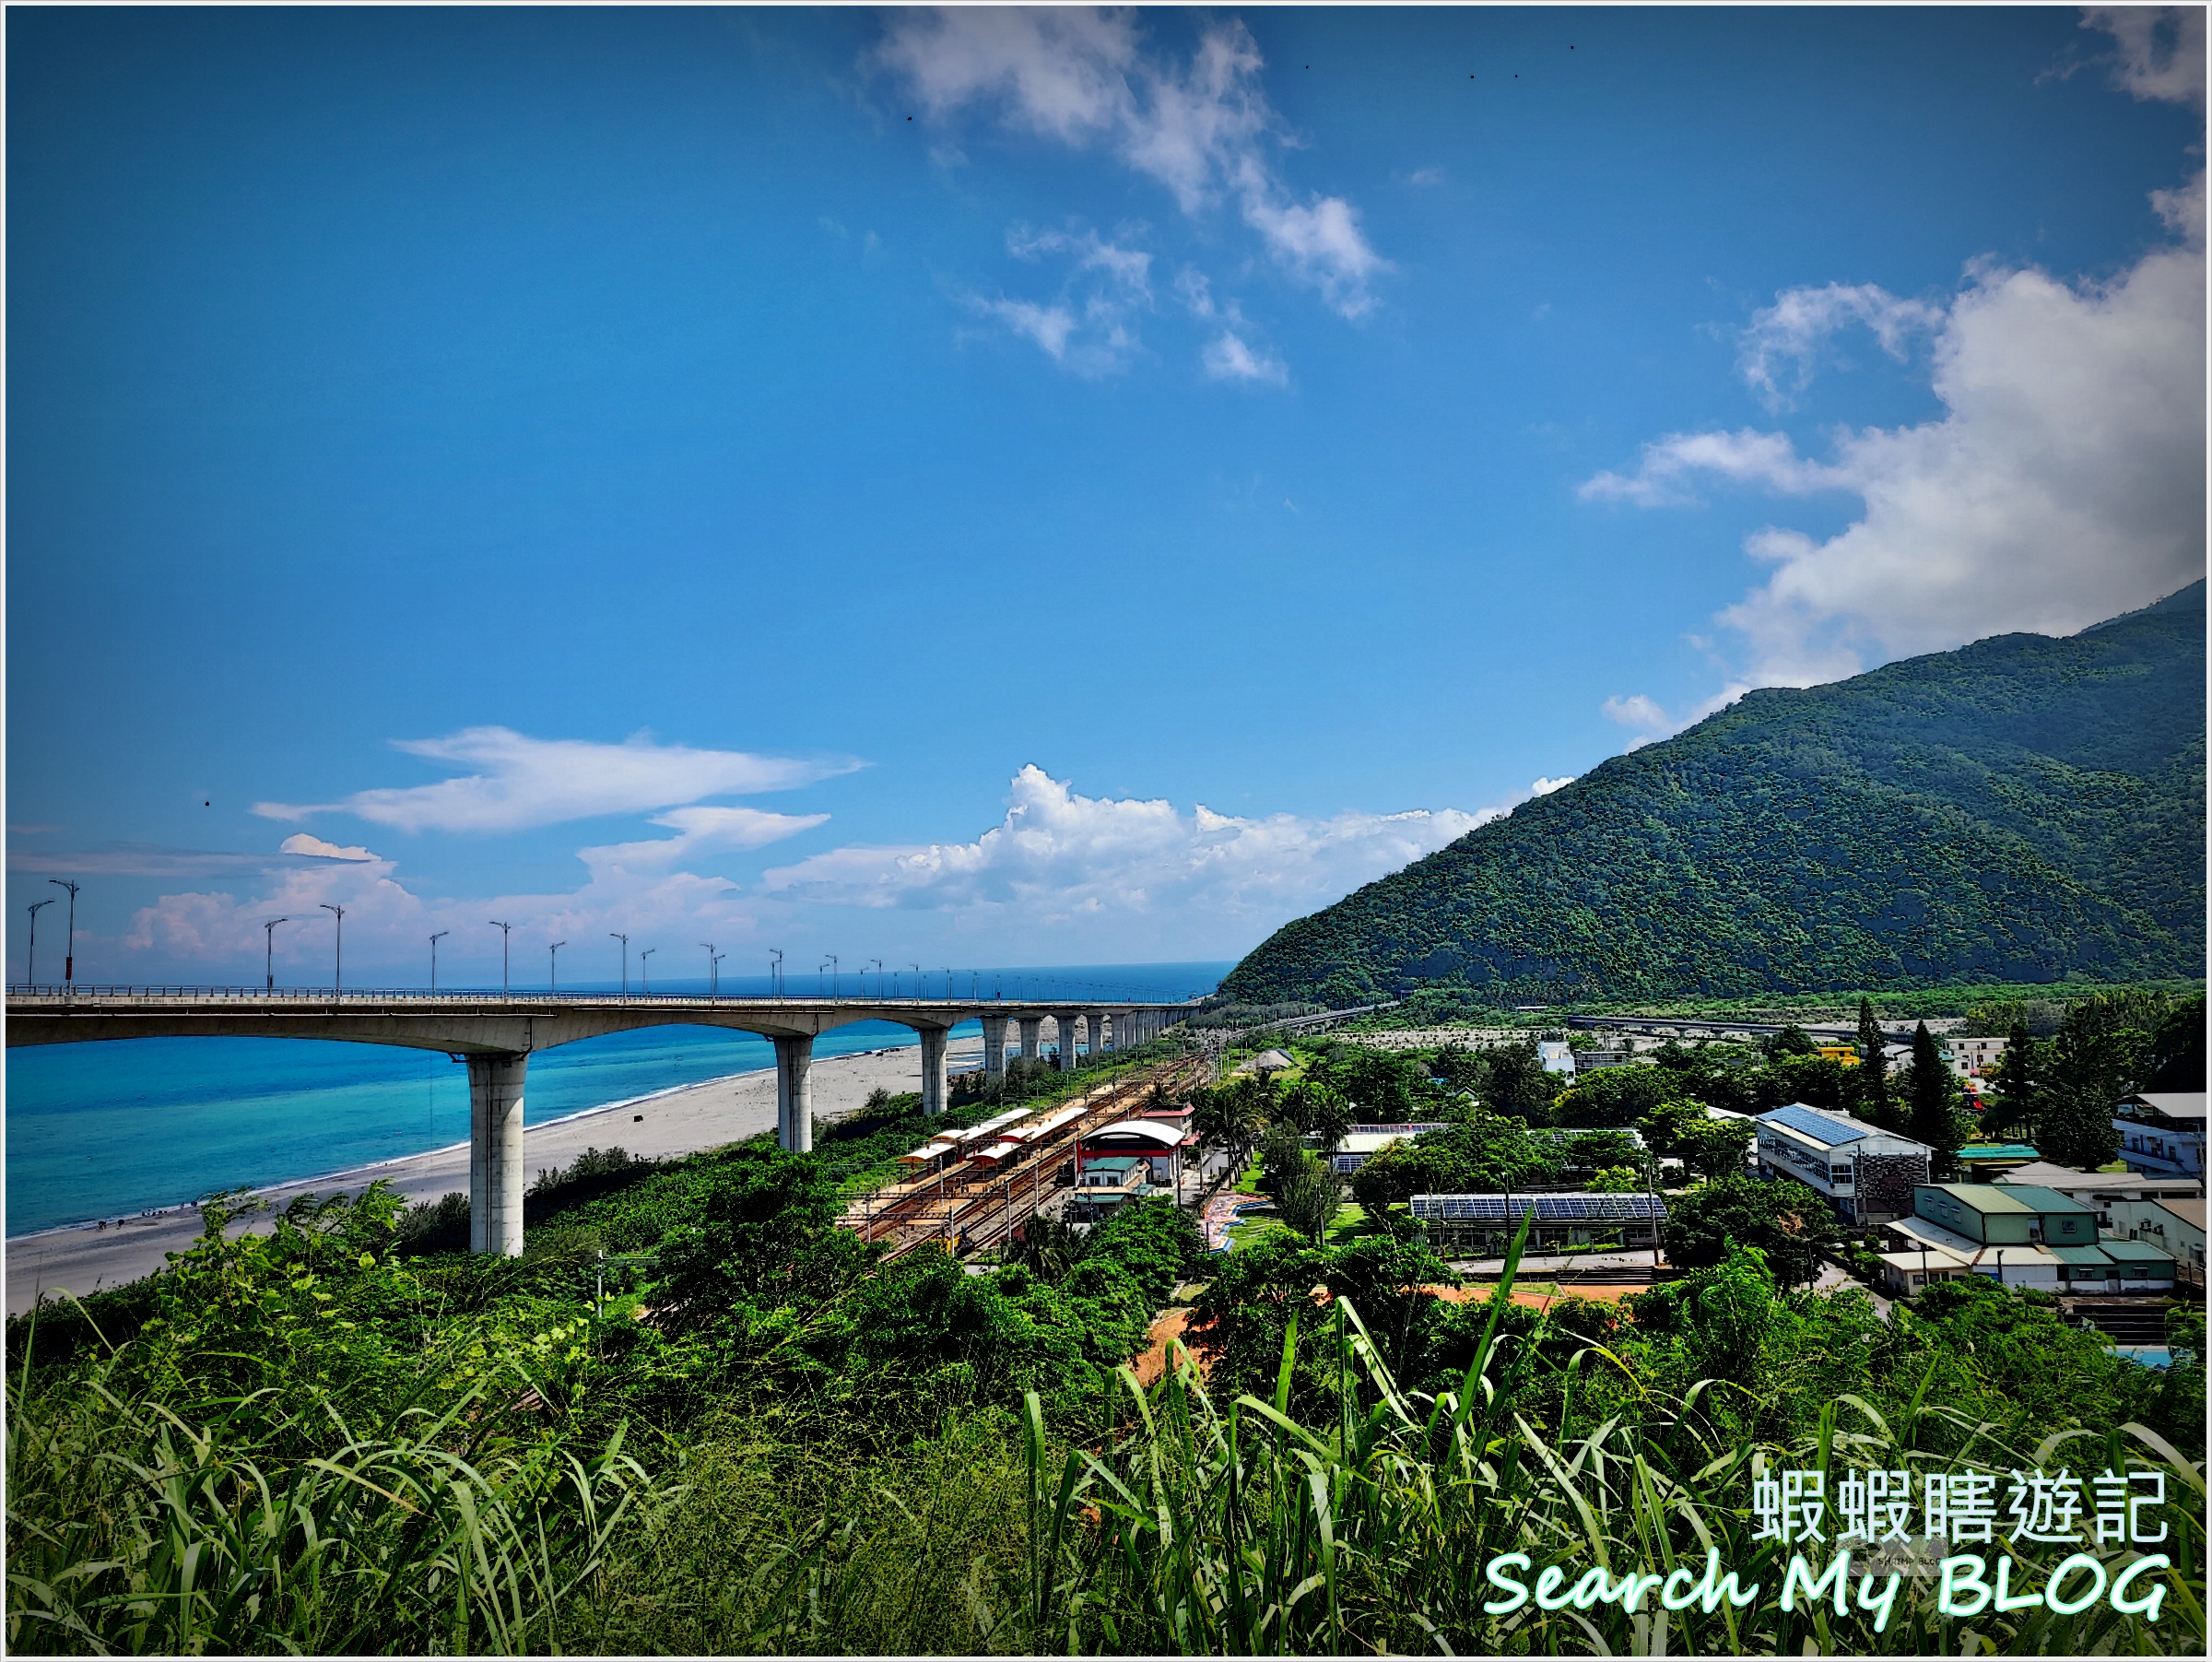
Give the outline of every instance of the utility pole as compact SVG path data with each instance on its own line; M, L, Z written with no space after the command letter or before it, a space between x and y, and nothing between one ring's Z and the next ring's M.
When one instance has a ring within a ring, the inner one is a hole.
M68 896L67 936L65 946L65 987L74 989L74 905L79 885L73 880L54 879L49 878L50 883L65 888Z
M646 961L658 948L641 949L641 996L650 996L648 966Z
M505 997L509 993L509 968L508 936L512 926L511 923L489 919L490 925L500 927L502 931L502 994Z
M558 994L557 967L557 955L559 949L569 943L564 940L549 944L549 991Z
M59 897L49 897L49 899L29 905L30 932L29 948L27 955L27 982L35 988L35 935L37 912L43 906L54 903Z
M342 992L342 926L344 907L328 902L320 903L321 909L333 911L335 921L334 984L334 993Z
M629 937L625 934L609 931L610 937L616 938L622 943L622 994L627 998L628 988L627 984L627 949Z
M444 930L433 934L429 938L430 951L430 991L434 994L437 988L436 972L437 941L450 934L450 930Z

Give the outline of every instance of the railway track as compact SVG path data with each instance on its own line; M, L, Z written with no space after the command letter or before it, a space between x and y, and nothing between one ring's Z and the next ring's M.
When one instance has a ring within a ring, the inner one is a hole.
M883 1260L888 1262L930 1242L945 1242L962 1254L1002 1244L1046 1201L1072 1185L1062 1177L1079 1139L1137 1111L1157 1083L1175 1093L1205 1081L1210 1065L1203 1055L1173 1059L1095 1089L1080 1100L1084 1114L1039 1143L1023 1150L1018 1161L988 1165L968 1159L924 1177L885 1185L853 1202L842 1221L866 1242L887 1244Z

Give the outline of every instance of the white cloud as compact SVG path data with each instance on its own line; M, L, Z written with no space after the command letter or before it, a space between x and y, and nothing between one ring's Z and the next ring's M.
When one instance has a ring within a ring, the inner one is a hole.
M1057 362L1065 360L1069 338L1077 327L1077 317L1063 305L1043 306L1025 301L969 296L965 301L976 314L995 320L1018 336L1030 339Z
M480 726L437 739L394 742L405 753L479 771L428 785L366 790L335 803L309 806L258 803L253 811L266 818L297 820L318 813L341 812L406 831L503 831L530 829L599 815L639 812L689 803L710 796L796 788L862 766L852 760L803 760L657 744L642 735L618 745L576 740L538 740L500 726Z
M2206 11L2201 5L2173 6L2085 6L2080 27L2111 33L2116 42L2112 76L2113 84L2140 100L2181 103L2202 110L2206 103Z
M1654 732L1667 729L1668 718L1665 711L1646 694L1635 694L1626 697L1609 696L1601 707L1602 713L1607 718L1635 730Z
M1530 787L1531 795L1537 797L1546 796L1573 783L1576 776L1565 776L1560 778L1540 777L1533 782Z
M1579 488L1585 500L1621 500L1641 506L1686 505L1697 501L1689 481L1700 474L1717 476L1731 482L1792 494L1847 487L1850 481L1837 470L1800 459L1789 436L1747 429L1733 432L1676 433L1643 446L1637 472L1629 476L1602 472Z
M1657 701L1643 693L1608 697L1601 706L1601 713L1637 734L1625 749L1630 752L1691 726L1734 702L1750 689L1744 683L1735 681L1682 716L1668 713Z
M2183 191L2160 194L2160 212L2188 240L2155 250L2110 281L2066 282L2039 270L1977 265L1935 324L1930 382L1944 413L1921 425L1838 432L1830 463L1803 459L1785 433L1677 433L1647 447L1634 475L1600 474L1582 492L1651 505L1688 500L1688 481L1701 474L1789 495L1838 488L1858 495L1863 512L1843 532L1822 540L1788 527L1763 526L1746 540L1747 551L1777 568L1769 580L1719 617L1748 642L1747 684L1805 684L1853 673L1870 661L1936 650L2009 630L2064 634L2166 595L2205 574L2205 278L2201 173ZM1881 316L1878 299L1835 303L1833 289L1785 294L1767 317Z
M1286 385L1288 380L1288 365L1277 356L1264 350L1257 352L1234 331L1227 331L1206 346L1201 354L1201 365L1208 378Z
M1250 32L1235 19L1207 24L1187 65L1146 48L1135 12L990 6L918 10L895 14L873 56L877 65L907 83L932 119L944 122L971 105L994 107L1004 125L1078 148L1102 147L1169 191L1184 215L1199 218L1227 195L1288 275L1317 289L1342 314L1356 318L1373 307L1370 280L1392 268L1366 241L1348 201L1317 194L1300 205L1273 169L1268 147L1283 129L1259 82L1264 63Z
M1018 225L1008 231L1006 247L1016 257L1033 264L1048 254L1068 257L1071 268L1058 296L1050 304L1015 299L963 295L962 301L971 311L1037 344L1054 361L1088 376L1111 373L1125 368L1141 345L1131 320L1150 302L1149 252L1103 239L1090 229L1036 231Z
M1074 254L1079 269L1102 272L1139 300L1150 298L1149 271L1152 256L1148 252L1102 240L1094 230L1031 232L1027 227L1017 227L1008 231L1007 250L1020 259L1034 260L1045 253Z
M904 847L845 847L765 874L764 889L796 900L875 908L924 908L975 914L1014 913L1041 926L1096 914L1131 914L1166 921L1186 937L1200 919L1262 932L1442 846L1507 809L1347 813L1323 819L1279 814L1256 819L1220 815L1200 805L1186 815L1166 801L1084 797L1032 764L1014 777L1006 819L972 843Z
M1780 295L1775 305L1756 313L1744 337L1740 366L1745 378L1776 409L1810 384L1819 349L1838 332L1855 324L1869 329L1885 353L1902 361L1909 340L1939 328L1945 316L1942 307L1892 296L1875 285L1830 285L1793 289ZM1787 388L1777 378L1785 366L1793 366Z
M829 815L789 816L734 807L693 807L675 809L654 817L650 823L677 831L678 836L583 848L577 854L594 873L667 868L677 862L717 853L744 852L779 841L827 822Z
M280 852L290 855L354 862L374 861L377 857L364 846L357 845L339 846L301 831L287 838L280 845Z

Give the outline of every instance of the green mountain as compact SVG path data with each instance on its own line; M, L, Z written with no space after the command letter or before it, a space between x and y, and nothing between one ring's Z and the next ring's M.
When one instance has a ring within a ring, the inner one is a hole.
M1578 780L1274 935L1235 968L1222 992L1253 1004L1315 998L1338 1008L1432 984L1454 984L1500 1004L2089 979L2196 978L2205 973L2206 587L2201 581L2159 605L2063 639L2011 633L1818 688L1760 690L1676 737L1608 760Z

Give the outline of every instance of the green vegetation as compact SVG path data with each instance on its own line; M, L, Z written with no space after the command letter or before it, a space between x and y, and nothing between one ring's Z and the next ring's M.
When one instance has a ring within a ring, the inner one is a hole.
M1830 687L1759 690L1678 737L1606 761L1575 783L1275 934L1223 982L1223 998L1255 1006L1307 1000L1344 1008L1431 987L1485 1008L1576 1000L1721 999L1819 991L2201 977L2204 961L2205 626L2201 583L2169 606L2060 640L2018 633L1893 665Z
M1129 1206L1087 1234L1040 1220L1003 1265L977 1271L931 1248L888 1265L837 1224L879 1149L912 1136L909 1104L887 1099L800 1157L759 1140L665 1163L600 1150L539 1183L529 1253L509 1261L429 1250L439 1208L409 1217L387 1192L299 1203L235 1239L236 1202L211 1203L203 1238L157 1279L8 1325L7 1637L11 1650L1034 1653L1049 1650L1583 1652L1952 1653L1969 1644L2024 1653L2203 1648L2203 1314L2176 1318L2171 1373L2137 1369L2039 1301L1977 1281L1940 1288L1885 1320L1865 1294L1792 1291L1815 1232L1783 1186L1724 1177L1681 1196L1680 1279L1618 1302L1515 1303L1508 1282L1465 1302L1402 1208L1346 1208L1311 1231L1274 1224L1228 1256L1206 1258L1189 1217L1159 1201ZM1908 1585L1888 1624L1773 1608L1783 1555L1753 1536L1750 1487L1756 1463L2004 1472L2066 1459L2080 1470L2129 1460L2166 1471L2176 1561L2159 1627L2108 1610L1943 1619L1926 1584ZM1317 1044L1300 1048L1302 1094L1244 1079L1202 1094L1201 1108L1252 1114L1262 1171L1293 1187L1315 1164L1297 1131L1351 1086L1449 1123L1412 1146L1466 1161L1606 1157L1624 1137L1548 1137L1455 1091L1493 1082L1480 1055L1361 1057ZM1491 1616L1481 1566L1502 1551L1582 1570L1701 1563L1708 1542L1768 1595L1746 1610ZM1188 1341L1148 1391L1126 1369L1156 1313L1199 1276Z

